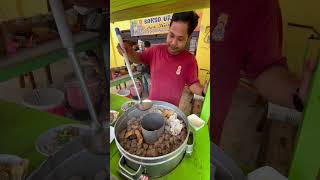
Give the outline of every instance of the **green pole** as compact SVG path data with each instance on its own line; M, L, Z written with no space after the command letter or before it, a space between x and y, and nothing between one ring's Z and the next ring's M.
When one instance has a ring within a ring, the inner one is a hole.
M300 125L297 142L295 149L294 158L293 156L291 167L289 174L289 180L316 180L320 174L319 170L320 166L320 104L320 66L318 65L314 74L311 88L309 97L304 111L303 120ZM319 48L317 57L318 63L320 58L320 50Z
M204 101L201 112L200 117L203 120L207 123L210 117L210 83L208 83L208 87L207 92L205 96Z

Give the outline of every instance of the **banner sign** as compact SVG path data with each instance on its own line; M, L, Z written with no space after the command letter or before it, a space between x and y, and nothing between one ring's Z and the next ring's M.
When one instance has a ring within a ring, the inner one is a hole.
M130 26L131 36L140 36L147 35L164 34L168 33L169 28L170 24L170 19L171 21L172 14L168 14L166 15L156 16L145 18L135 19L130 21ZM198 12L200 13L197 13L199 17L198 21L198 25L195 30L196 31L200 31L200 24L202 17L202 12Z
M130 22L130 26L131 36L153 35L156 34L164 34L168 32L169 27L172 14L168 14L168 15L157 16L145 18L131 20Z

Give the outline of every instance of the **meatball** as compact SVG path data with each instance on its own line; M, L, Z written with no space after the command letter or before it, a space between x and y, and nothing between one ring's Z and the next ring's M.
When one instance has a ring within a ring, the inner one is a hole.
M148 149L149 145L145 143L143 143L143 147L146 151Z

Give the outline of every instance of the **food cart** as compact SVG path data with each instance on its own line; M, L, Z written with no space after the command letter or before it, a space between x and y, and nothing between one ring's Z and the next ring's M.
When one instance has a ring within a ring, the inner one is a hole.
M205 97L202 110L199 116L206 122L203 128L193 134L194 138L193 150L191 156L183 152L183 157L176 167L156 178L159 179L210 179L210 143L208 122L210 115L210 88L209 88ZM162 15L170 13L192 10L207 8L209 8L210 2L208 1L179 1L181 0L173 1L143 1L127 2L115 0L110 2L110 22L115 23L126 20ZM124 151L119 149L118 142L119 141L113 140L110 145L110 175L114 178L124 179L126 175L123 174L124 169L118 165L122 162ZM123 97L114 94L110 94L110 109L120 112L120 117L117 121L122 120L121 115L126 113L120 107L131 99ZM127 173L127 178L131 178L135 179L142 175L148 176L148 173L145 173L133 172L138 170L134 170L130 168L127 170L132 172L133 176ZM115 30L111 28L110 31L111 36L110 39L110 51L113 51L117 41L111 37ZM141 167L146 169L151 174L155 171L149 170L154 168L149 166L148 162L145 162L145 166ZM119 82L112 80L112 85L117 85L123 82L123 77ZM158 165L165 164L162 160ZM150 166L157 166L157 164L153 164ZM114 55L109 55L111 59ZM117 123L114 128L117 129ZM201 31L205 31L204 27ZM134 113L133 109L130 113Z

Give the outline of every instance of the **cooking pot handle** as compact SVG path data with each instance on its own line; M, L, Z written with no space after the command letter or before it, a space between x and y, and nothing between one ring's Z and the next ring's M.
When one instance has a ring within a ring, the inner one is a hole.
M125 167L126 161L124 156L122 155L119 161L120 173L128 179L133 180L137 180L141 178L143 171L144 168L140 165L139 166L138 170L136 172L132 173L128 171Z
M186 154L190 156L192 155L194 142L194 136L192 132L190 131L186 147Z

